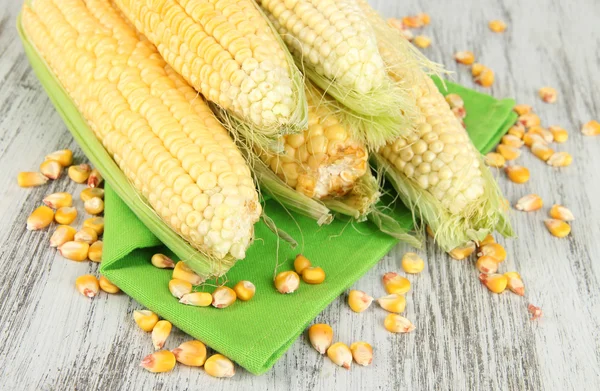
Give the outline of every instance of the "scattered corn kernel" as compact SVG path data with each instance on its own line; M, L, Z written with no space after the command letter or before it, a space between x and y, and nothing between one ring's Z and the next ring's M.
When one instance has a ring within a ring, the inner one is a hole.
M519 105L515 105L513 109L519 116L532 112L532 106L525 104L517 104Z
M59 162L63 167L67 167L73 164L73 155L72 151L68 149L63 149L65 150L60 150L53 152L45 157L45 160L51 160Z
M181 299L183 296L192 292L192 284L187 281L176 279L170 279L168 286L169 290L174 297ZM211 295L209 304L212 303L212 295ZM188 303L183 303L186 304Z
M548 165L549 165L553 167L565 167L571 165L573 160L572 155L571 155L567 152L556 152L546 161Z
M187 293L182 296L179 301L180 303L193 306L206 307L210 306L213 302L213 297L210 293L206 292L190 292L192 293Z
M92 244L98 240L97 232L90 228L83 228L75 234L74 240L87 243L91 245Z
M525 129L523 125L519 124L513 126L509 129L508 134L516 137L522 140L524 136L525 132Z
M308 259L304 256L302 254L298 254L295 259L294 262L294 268L297 274L301 275L303 270L308 267L311 267L312 265L309 259Z
M412 331L416 328L412 322L406 318L401 316L397 314L388 314L384 321L384 327L389 331L395 333L407 333Z
M86 274L79 277L75 280L75 285L78 291L83 295L89 298L95 297L99 292L99 283L98 279L94 276L90 274Z
M152 330L152 334L151 337L153 345L155 350L159 350L163 348L166 341L171 332L172 325L169 321L165 320L159 320L156 324Z
M327 355L333 363L346 369L350 369L353 357L350 348L345 344L341 342L337 342L329 347L327 350Z
M524 134L523 140L525 145L529 147L530 147L535 143L543 144L547 144L547 143L541 135L528 132Z
M348 304L353 311L359 313L365 311L371 304L374 299L370 296L365 293L365 292L357 290L351 290L348 295Z
M571 232L571 228L569 224L561 220L555 219L548 219L544 221L547 228L552 235L556 237L562 238L567 236Z
M96 188L97 187L101 184L103 180L102 176L98 170L94 168L90 173L87 182L88 187L92 188Z
M499 144L496 149L496 152L500 154L507 161L511 161L516 159L520 157L521 153L521 151L517 148L512 146L501 144Z
M426 13L420 13L416 15L421 21L423 25L429 25L431 20L430 15L429 15Z
M498 261L494 258L490 256L484 256L486 255L479 257L475 265L478 270L482 273L490 274L491 273L495 273L498 269Z
M389 312L396 313L400 313L404 311L406 307L406 301L405 296L395 293L389 295L381 297L382 298L377 299L378 304L385 310Z
M91 199L96 197L97 198L103 199L104 197L104 189L100 188L93 188L87 187L89 188L86 188L80 192L80 197L83 202L85 202Z
M588 136L595 136L600 135L600 124L598 121L592 120L582 126L581 132L585 135Z
M575 220L575 217L571 211L567 208L563 206L558 204L554 204L550 210L549 213L550 217L554 219L561 220L567 222L569 222Z
M204 364L204 368L206 373L213 377L221 378L226 377L228 378L234 376L235 370L233 362L224 356L220 354L215 354L207 359Z
M410 289L410 281L406 278L401 276L394 272L389 272L384 275L382 279L384 287L387 293L391 294L395 293L399 294L403 294L407 293Z
M304 269L302 273L302 277L303 281L309 284L318 284L322 283L325 279L326 275L324 271L321 267L309 267Z
M539 135L544 139L545 143L550 143L554 141L552 133L548 130L539 125L534 125L528 129L528 133L533 134L537 134Z
M41 173L37 172L20 172L17 177L18 185L21 187L34 187L46 184L50 180L46 176Z
M256 288L253 283L249 281L244 280L238 282L233 288L236 294L237 298L243 301L248 301L252 299L255 294Z
M509 290L518 295L524 296L525 292L525 288L523 282L519 273L515 272L508 272L503 274L507 277L507 286Z
M467 115L466 110L464 107L454 107L456 108L452 108L451 110L455 116L457 118L462 121L466 116ZM463 120L463 127L465 126Z
M281 272L275 277L274 282L275 287L280 293L285 294L292 293L298 289L300 281L298 274L293 271L285 271Z
M404 27L409 28L418 28L422 27L424 23L422 19L418 16L407 16L402 18L402 23Z
M538 126L542 123L538 115L532 112L530 112L519 116L517 122L518 123L522 125L526 128L530 128L534 126Z
M88 258L89 244L82 242L72 241L68 241L59 246L58 247L59 252L64 258L80 262Z
M513 135L507 134L502 137L502 141L501 142L502 144L516 148L521 148L524 144L524 142L518 137Z
M172 278L186 281L194 285L199 285L205 280L197 274L190 268L186 265L184 261L179 261L175 266L172 274ZM152 264L156 266L154 262Z
M58 162L50 160L45 160L40 166L40 172L45 176L50 179L54 180L59 178L62 172L63 168Z
M414 40L414 36L413 34L407 27L403 25L402 20L401 20L397 18L390 18L387 22L389 26L390 26L398 30L401 35L406 39L410 41Z
M477 77L481 75L481 73L487 68L482 64L478 63L474 63L471 67L471 72L473 77Z
M65 243L73 240L76 232L76 228L66 225L59 225L56 229L52 235L50 239L50 247L57 247Z
M475 82L483 87L490 87L494 84L495 76L494 71L489 68L485 67L479 75L474 78Z
M67 206L67 207L72 206L72 197L70 193L64 192L59 192L57 193L53 193L47 196L43 199L43 203L47 206L53 209L58 209L62 207Z
M102 217L92 217L85 220L84 219L83 226L85 228L90 228L96 231L97 235L102 235L104 231L104 218Z
M133 317L136 323L143 331L150 332L155 326L159 319L157 315L151 311L147 310L137 310L133 312Z
M120 292L120 288L115 285L111 282L104 276L99 277L99 285L102 290L108 293L113 294Z
M544 102L549 103L554 103L557 101L557 97L558 93L557 92L554 88L550 87L541 87L538 92L540 97Z
M479 247L482 247L488 244L495 243L495 240L491 234L488 234L483 240L479 242Z
M358 364L362 366L367 366L371 364L373 359L373 349L371 345L365 342L356 342L351 344L350 348L354 361Z
M534 142L531 146L531 150L533 154L541 160L546 161L554 154L554 150L549 147L546 145L538 142Z
M430 46L431 44L431 39L428 37L423 35L419 35L414 38L413 43L418 47L424 49Z
M553 136L554 142L559 143L563 143L567 141L568 139L568 131L561 127L557 126L550 126L549 129Z
M497 243L487 243L489 244L482 245L477 253L478 257L486 256L490 256L494 258L498 262L502 262L506 259L507 255L505 248L501 245Z
M466 245L459 247L456 248L449 252L448 253L453 259L458 260L463 260L470 256L475 250L476 246L474 242L470 241Z
M95 197L92 198L84 202L84 208L86 212L93 215L97 215L103 212L104 210L104 202L101 198Z
M505 23L506 22L504 22L500 20L491 20L488 24L489 29L494 32L497 33L501 33L505 31L507 27Z
M506 160L502 154L495 152L488 152L490 153L486 154L484 159L486 164L489 166L493 167L500 168L505 166Z
M333 329L329 325L325 324L313 324L308 330L308 335L310 342L314 349L318 351L321 354L325 354L328 348L331 346L333 338Z
M470 51L460 51L456 53L455 53L454 57L457 62L466 65L471 65L474 63L475 59L474 53Z
M88 258L92 261L98 263L102 262L103 246L103 242L100 240L96 241L90 245L88 252Z
M81 164L79 165L73 165L68 168L68 175L74 182L79 183L85 183L89 176L91 171L91 167L87 164Z
M491 274L481 273L479 276L480 281L493 293L501 293L507 288L508 279L505 275L499 274Z
M176 362L175 357L173 353L167 350L161 350L146 356L142 361L140 365L145 369L153 373L159 373L168 372L174 369Z
M417 254L412 252L408 252L402 257L401 264L402 267L405 272L411 274L416 274L421 272L424 268L425 264L422 258L417 255Z
M531 304L528 305L528 310L532 315L531 320L533 320L541 318L542 314L542 312L541 308Z
M159 253L152 255L151 261L152 265L158 268L164 269L165 268L174 268L175 264L173 260L165 255L160 253Z
M39 230L48 227L52 222L54 218L54 211L46 206L40 206L35 209L27 219L26 226L28 230Z
M445 95L445 99L448 104L449 104L450 108L464 108L464 102L461 96L455 93Z
M174 354L177 361L178 362L186 366L199 367L203 366L206 360L207 352L206 346L202 342L195 340L191 340L181 344L176 348L172 350L173 354Z
M212 295L213 299L212 301L212 305L217 308L225 308L229 306L235 302L237 297L234 290L226 286L220 286L213 291Z
M539 195L535 194L529 194L519 199L515 205L515 208L518 210L527 212L539 210L543 207L543 201Z
M530 178L530 173L527 168L522 166L515 165L513 166L507 166L505 169L506 174L511 181L518 184L522 184L527 182Z
M66 206L59 208L56 212L54 216L55 221L60 224L64 225L68 225L72 223L76 219L77 215L77 208L70 206Z

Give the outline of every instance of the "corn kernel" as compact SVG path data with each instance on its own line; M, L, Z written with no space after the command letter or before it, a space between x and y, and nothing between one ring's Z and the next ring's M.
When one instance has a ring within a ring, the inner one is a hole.
M555 219L548 219L544 221L547 228L552 235L556 237L562 238L567 236L571 232L571 228L569 224L561 220Z
M426 13L420 13L415 16L420 19L422 23L422 25L429 25L431 20L430 15L429 15Z
M407 293L410 289L410 281L404 277L401 276L394 272L389 272L384 275L382 279L384 287L387 293L391 294L395 293L399 294L403 294Z
M309 284L320 284L325 280L326 276L324 270L320 267L309 267L304 269L302 273L302 277L303 281Z
M103 246L103 242L100 240L96 241L90 245L88 252L88 258L92 261L98 263L102 262Z
M98 197L94 197L84 202L84 208L86 212L92 215L97 215L103 212L104 210L104 201Z
M519 105L515 105L513 109L519 116L526 114L531 113L533 109L532 106L524 104L517 104Z
M179 301L182 304L203 307L207 307L211 305L213 301L213 297L210 293L206 292L190 292L192 293L187 293L182 296Z
M479 247L482 247L488 244L495 243L495 240L491 234L488 234L483 240L479 242Z
M235 370L233 362L224 356L220 354L215 354L207 359L204 365L205 372L209 375L213 377L221 378L226 377L228 378L234 376Z
M470 241L466 245L459 247L456 248L449 252L448 253L453 259L458 260L463 260L470 256L475 250L476 246L474 242Z
M54 180L59 178L62 172L63 168L59 163L55 161L47 160L42 163L39 168L41 173L48 178Z
M513 166L509 166L505 168L505 172L510 180L515 183L520 184L526 183L530 178L530 173L527 168L522 166L515 165Z
M312 265L309 259L308 259L304 256L302 254L298 254L295 259L294 262L294 268L297 274L301 275L303 270L308 267L311 267Z
M59 225L56 229L52 235L50 239L50 247L57 247L67 242L74 240L75 232L76 234L76 229L70 226L66 225Z
M553 167L565 167L571 165L573 160L572 155L571 155L567 152L556 152L546 161L548 165L552 166Z
M174 354L177 361L178 362L186 366L199 367L203 366L206 360L207 352L206 346L202 342L195 340L191 340L181 344L176 348L172 350L173 354Z
M484 245L480 247L477 253L478 257L486 256L490 256L494 258L498 262L502 262L506 259L507 255L506 251L503 246L497 243L490 243Z
M508 272L503 274L507 277L507 286L509 290L518 295L524 296L525 292L525 288L523 282L519 273L515 272Z
M88 275L83 275L77 278L75 282L75 285L78 291L83 295L89 298L93 298L98 294L99 290L99 282L97 278L93 275L87 274Z
M506 160L502 154L495 152L488 152L490 153L486 154L484 159L486 164L491 167L493 167L500 168L505 166Z
M365 311L371 304L374 299L370 296L365 293L365 292L357 290L351 290L348 295L348 304L353 311L359 313Z
M452 108L451 110L457 119L458 118L460 121L461 119L463 127L465 127L465 125L463 119L466 118L467 113L465 108L463 107L454 107L456 108Z
M588 136L595 136L600 135L600 124L598 121L592 120L582 126L581 132L585 135Z
M168 286L169 290L174 297L181 299L183 296L192 292L192 286L189 282L177 279L170 279ZM212 296L211 296L209 305L212 302ZM188 303L183 303L186 304Z
M470 51L460 51L456 53L455 53L454 57L457 62L466 65L471 65L474 63L475 59L474 53Z
M420 17L416 16L407 16L402 18L402 25L407 28L419 28L423 26L423 21Z
M435 234L429 225L427 225L426 228L427 235L433 239L435 239Z
M151 261L152 265L156 267L161 269L168 268L175 268L175 264L173 260L165 255L160 253L159 253L152 255Z
M528 305L528 310L532 315L531 320L533 320L541 318L542 314L542 312L541 308L531 304Z
M83 202L85 202L93 198L98 198L103 199L104 197L104 189L100 188L90 188L88 187L80 192L80 197Z
M531 112L519 116L517 122L518 123L522 125L526 128L530 128L534 126L539 126L541 123L539 116L532 112Z
M529 194L519 199L514 207L518 210L527 212L539 210L543 207L543 201L539 195L535 194Z
M498 294L503 292L507 288L508 279L505 275L499 274L491 274L481 273L479 276L480 281L492 292Z
M165 320L159 320L156 324L152 330L152 334L151 337L153 345L155 350L159 350L163 348L166 341L171 332L172 325L169 321Z
M534 142L531 147L531 149L532 153L542 161L546 161L554 154L554 150L548 147L548 146L538 142Z
M402 257L401 264L402 267L405 272L411 274L417 274L421 272L424 268L425 264L422 258L419 257L416 253L408 252Z
M494 71L486 67L482 71L479 75L474 78L475 82L483 87L491 87L493 84L495 80L495 76Z
M464 102L460 95L453 93L445 96L445 101L449 104L450 108L463 108L464 106Z
M493 257L484 255L484 256L479 257L475 265L478 270L482 273L490 274L491 273L495 273L498 269L498 261L494 258Z
M477 77L481 75L482 73L486 68L485 66L479 63L474 63L471 67L471 73L473 77Z
M173 353L167 350L162 350L151 354L145 357L142 361L140 365L145 369L153 373L159 373L168 372L174 369L176 362L175 357Z
M396 18L388 18L387 22L389 26L394 28L406 39L410 41L414 40L414 36L412 32L405 26L403 24L401 20Z
M98 170L94 168L90 173L87 182L88 187L92 188L96 188L97 187L101 184L103 180L102 176Z
M385 310L389 312L396 313L400 313L404 311L406 307L406 301L405 297L396 293L394 293L389 295L381 297L382 298L377 299L378 304Z
M557 204L553 205L549 212L550 217L554 219L561 220L567 222L569 222L575 220L575 217L571 211L567 208L561 205Z
M539 125L533 125L535 126L531 126L528 130L528 133L533 134L537 134L541 136L544 139L545 143L550 143L554 141L553 137L552 132L546 129Z
M532 133L530 132L526 132L523 137L523 141L526 146L530 147L535 143L543 144L547 144L547 142L541 135Z
M55 221L60 224L64 225L68 225L70 224L76 219L77 215L77 209L74 207L60 207L56 212L54 216Z
M91 167L87 164L82 164L78 165L73 165L69 167L68 171L68 175L74 182L79 183L85 183L89 176L91 171Z
M499 20L491 20L488 24L489 29L494 32L497 33L501 33L505 31L507 27L506 25L503 21Z
M506 161L511 161L516 159L521 156L521 151L517 148L512 146L501 144L499 144L496 149L496 152L500 154Z
M557 97L558 93L557 92L554 88L550 87L541 87L538 92L541 99L546 103L554 103L557 101Z
M53 209L58 209L62 207L68 207L72 206L72 198L71 194L64 192L57 193L53 193L47 196L43 199L43 203L47 206Z
M237 298L243 301L248 301L252 299L255 294L256 288L252 282L243 280L238 282L233 288L236 294Z
M54 211L46 206L40 206L35 209L27 219L26 226L28 230L40 230L49 226L52 222L54 218Z
M97 241L98 237L96 232L93 229L89 228L83 228L75 234L74 239L75 241L84 242L90 244L90 245Z
M356 342L351 344L350 348L354 361L359 365L363 366L367 366L371 364L373 359L373 349L371 345L365 342Z
M559 143L563 143L567 141L568 139L568 131L561 127L557 126L550 126L548 130L552 133L554 141L554 142Z
M72 151L68 149L63 149L65 150L60 150L53 152L45 157L45 160L49 160L56 161L62 165L60 166L67 167L73 164L73 155Z
M413 43L418 47L424 49L430 46L431 42L431 40L429 37L421 35L419 35L414 38Z
M228 287L224 286L220 286L213 291L212 295L213 299L212 301L212 305L217 308L225 308L233 304L236 300L237 296L234 290Z
M90 247L87 243L74 241L69 241L64 243L58 247L59 252L64 258L80 262L87 259L89 248Z
M342 342L337 342L329 347L327 350L327 355L333 363L346 369L350 369L353 357L350 348Z
M333 338L333 329L329 325L325 324L313 324L308 330L308 334L309 340L314 349L318 351L321 354L325 354L328 348L331 346Z
M389 331L395 333L407 333L412 331L416 328L412 322L406 318L401 316L397 314L388 314L384 321L384 327Z
M502 137L501 143L504 145L510 146L515 148L519 148L523 146L525 144L524 143L519 137L508 134Z
M115 285L111 282L104 276L99 277L99 285L102 290L108 293L113 294L120 292L120 288Z
M133 312L133 317L136 323L143 331L150 332L154 327L159 320L157 315L151 311L147 310L137 310Z
M175 266L172 274L172 278L181 280L186 281L194 285L199 285L205 280L197 274L190 268L186 265L184 261L179 261Z
M524 136L525 132L525 129L523 125L519 124L513 126L509 129L508 134L516 137L522 140Z
M84 219L83 226L85 228L90 228L96 231L97 235L102 235L104 231L104 218L102 217L92 217L85 220Z
M300 281L298 274L293 271L285 271L281 272L275 277L274 282L275 287L280 293L285 294L292 293L298 289Z
M18 185L21 187L34 187L46 184L49 179L44 175L40 173L36 172L20 172L17 177Z

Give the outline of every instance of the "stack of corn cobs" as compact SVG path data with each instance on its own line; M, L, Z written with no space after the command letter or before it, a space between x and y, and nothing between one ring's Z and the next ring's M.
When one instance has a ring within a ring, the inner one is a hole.
M383 232L418 246L423 230L407 232L389 216L381 212L380 189L384 174L402 201L412 209L416 220L432 228L437 243L447 252L470 241L482 241L490 232L512 235L502 195L470 139L429 76L442 69L427 60L362 0L27 0L21 15L22 34L30 57L40 57L86 121L90 130L88 139L95 135L136 191L134 199L152 209L162 222L152 230L173 230L211 266L195 269L205 277L222 274L235 260L243 259L253 239L255 225L263 215L259 189L287 208L315 219L315 224L327 224L335 217L344 215L359 222L370 218ZM103 162L93 162L103 173Z

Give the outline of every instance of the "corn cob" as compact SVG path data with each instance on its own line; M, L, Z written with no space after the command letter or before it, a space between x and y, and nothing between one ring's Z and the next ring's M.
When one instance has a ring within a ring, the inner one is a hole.
M200 109L205 104L201 98L190 104L188 98L196 93L169 67L150 43L142 38L121 18L108 0L35 0L32 5L25 5L22 14L23 27L36 48L44 57L87 121L90 127L135 187L169 226L196 248L210 257L224 259L243 258L253 235L253 225L259 218L261 209L250 172L233 141L208 108Z

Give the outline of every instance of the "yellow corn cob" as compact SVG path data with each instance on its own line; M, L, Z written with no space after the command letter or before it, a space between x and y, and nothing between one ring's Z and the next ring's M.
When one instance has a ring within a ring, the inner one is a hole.
M67 0L56 2L49 0L35 0L31 6L24 5L22 21L27 34L73 99L93 130L128 178L164 221L195 247L214 258L243 258L253 235L253 225L259 218L261 209L250 171L233 141L200 97L189 103L196 94L165 62L151 44L137 35L108 0Z

